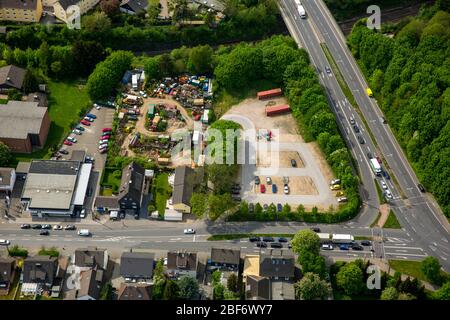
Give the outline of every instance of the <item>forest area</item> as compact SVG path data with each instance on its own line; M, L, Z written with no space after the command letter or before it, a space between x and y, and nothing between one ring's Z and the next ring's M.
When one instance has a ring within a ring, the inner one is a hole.
M368 29L362 20L355 25L348 39L349 46L369 81L371 87L399 142L413 166L419 178L428 190L433 193L447 217L450 217L450 12L450 1L437 1L433 7L423 9L418 16L397 31L393 37Z

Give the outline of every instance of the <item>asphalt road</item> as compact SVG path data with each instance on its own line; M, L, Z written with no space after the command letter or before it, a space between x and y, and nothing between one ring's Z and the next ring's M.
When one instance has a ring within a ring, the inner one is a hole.
M388 164L391 171L395 176L401 189L401 193L390 181L386 181L394 196L394 200L390 203L406 234L414 240L415 245L422 248L424 253L435 256L439 259L446 271L450 270L450 253L448 223L444 217L439 214L439 209L434 201L420 192L417 186L418 180L393 135L388 125L379 121L382 114L375 100L368 97L365 92L367 85L361 72L346 45L344 37L333 17L321 0L306 0L302 1L308 15L307 19L300 18L292 0L281 0L281 8L286 22L292 34L310 54L313 64L323 71L325 65L329 65L319 43L326 43L354 97L370 129L374 135L378 145L376 149L361 120L349 104L333 75L327 75L320 71L320 79L327 92L342 131L358 163L364 187L362 195L367 208L360 216L357 223L362 224L369 222L367 217L372 218L377 210L378 204L376 192L373 183L374 176L371 172L368 164L366 152L381 153ZM352 115L361 129L366 142L363 146L358 143L348 121ZM399 197L403 192L404 198Z

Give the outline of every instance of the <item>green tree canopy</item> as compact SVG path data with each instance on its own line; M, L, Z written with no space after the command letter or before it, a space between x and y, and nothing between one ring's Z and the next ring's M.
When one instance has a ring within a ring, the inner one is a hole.
M342 290L348 295L356 295L360 293L364 286L363 279L364 279L362 270L354 263L348 263L342 267L339 271L336 276L336 282L338 287Z
M318 235L310 229L305 229L298 232L294 237L292 241L292 250L298 254L299 254L303 251L307 251L318 256L320 248L320 239Z
M331 290L331 286L324 280L323 280L316 274L310 272L305 274L301 280L295 284L296 298L303 300L323 300L327 299L329 294Z

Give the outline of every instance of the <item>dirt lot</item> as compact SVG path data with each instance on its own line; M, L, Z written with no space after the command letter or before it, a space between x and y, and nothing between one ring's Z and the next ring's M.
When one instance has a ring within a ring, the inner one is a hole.
M295 160L298 168L303 168L304 166L303 162L298 152L292 151L272 151L268 152L258 152L257 167L270 167L273 165L279 167L291 167L291 159ZM278 161L277 159L278 156Z
M299 177L289 177L289 183L288 183L290 190L290 195L317 195L319 194L313 180L309 177L297 176ZM276 184L278 189L276 194L284 194L284 186L283 177L271 176L272 184ZM267 185L266 180L267 176L260 176L261 183L265 185L266 189L266 194L273 194L272 189L272 185ZM254 187L255 193L261 193L259 185Z

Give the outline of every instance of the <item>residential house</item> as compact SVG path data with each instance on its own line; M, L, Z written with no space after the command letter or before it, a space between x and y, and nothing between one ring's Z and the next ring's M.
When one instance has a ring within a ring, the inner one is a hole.
M148 0L123 0L120 5L120 11L128 14L135 15L145 13L147 10L148 4Z
M12 192L16 179L16 172L14 168L8 168L0 167L0 192Z
M9 65L0 68L0 92L4 93L11 89L16 89L20 91L22 90L23 86L24 79L27 72L25 69L13 65Z
M81 271L80 276L80 286L76 293L76 300L98 300L99 298L103 281L104 271L99 269L94 268L87 270Z
M55 257L45 256L39 256L30 257L25 260L23 266L23 284L37 284L49 290L52 286L58 269L58 259Z
M246 298L250 300L293 300L295 297L293 282L295 270L295 258L293 254L284 250L269 250L268 253L257 255L247 255L244 260L243 281L245 286Z
M143 196L145 181L145 169L136 163L132 162L123 169L122 174L121 185L119 191L119 198L118 202L121 210L131 210L135 213L139 212Z
M51 120L48 113L48 109L44 107L38 107L38 102L12 101L8 101L7 104L1 106L0 113L0 141L4 143L10 148L12 152L23 153L32 153L36 148L40 148L44 147L48 134L50 128Z
M33 92L35 93L31 93L26 97L26 101L31 102L35 102L39 103L36 105L39 107L43 107L47 108L48 106L48 99L46 94L42 92Z
M81 268L81 270L86 270L94 268L105 270L107 270L108 263L109 257L108 253L106 249L99 249L96 247L89 247L87 248L83 248L75 250L73 261L75 265Z
M118 300L140 300L144 301L153 299L152 298L152 290L153 284L147 284L149 283L141 284L122 283L120 289L119 287L118 296Z
M240 263L240 249L218 248L212 248L211 253L210 266L216 269L230 271L238 271Z
M188 275L196 278L197 274L197 253L184 251L169 251L167 257L167 271L168 275L174 278L177 278L184 275Z
M116 211L120 210L119 202L118 201L118 197L112 196L97 196L95 200L94 206L95 210L102 213L106 213L109 211Z
M14 21L23 22L39 22L41 18L43 9L42 0L0 0L0 20Z
M126 281L139 282L151 282L153 277L154 255L153 253L135 252L124 252L121 257L120 266L120 274Z
M80 16L84 14L91 9L92 9L98 4L100 0L59 0L53 4L54 12L55 16L62 21L68 23L69 19L72 14L70 7L75 6L79 8L79 12Z
M172 198L173 208L178 211L185 213L190 213L191 209L190 201L193 191L195 180L195 175L194 170L187 166L180 166L175 169L175 176L173 188L173 194Z
M10 287L13 282L15 274L15 259L8 257L4 258L0 256L0 295L6 295L9 293Z

